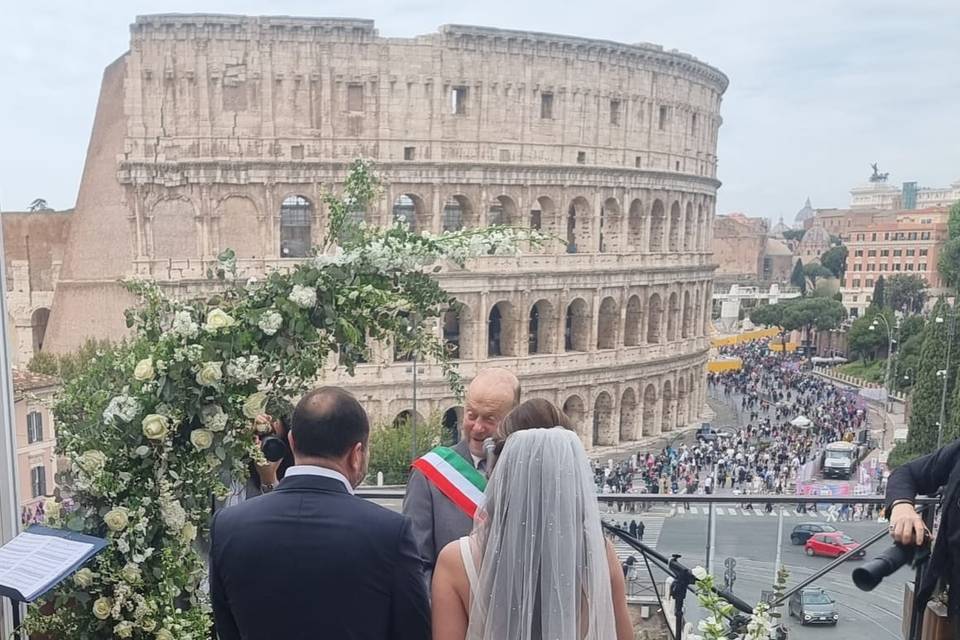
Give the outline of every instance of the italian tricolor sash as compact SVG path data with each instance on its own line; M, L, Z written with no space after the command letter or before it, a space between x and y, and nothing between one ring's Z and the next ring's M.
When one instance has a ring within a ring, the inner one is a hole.
M412 463L412 467L418 470L461 510L472 519L475 515L477 508L483 505L486 478L461 456L448 447L437 447Z

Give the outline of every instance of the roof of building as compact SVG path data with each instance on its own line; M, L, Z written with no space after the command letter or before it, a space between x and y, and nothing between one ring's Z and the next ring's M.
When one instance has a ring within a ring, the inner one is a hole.
M793 254L792 250L781 240L774 238L767 238L765 248L765 252L767 256L792 256Z
M810 198L807 196L804 207L799 210L796 215L795 219L797 223L801 223L815 216L815 212L811 204Z
M771 235L781 237L783 237L784 232L791 230L791 227L785 224L781 215L778 222L771 230Z
M14 368L12 372L13 374L13 383L15 395L28 391L51 388L59 386L60 380L53 376L42 374L20 369Z

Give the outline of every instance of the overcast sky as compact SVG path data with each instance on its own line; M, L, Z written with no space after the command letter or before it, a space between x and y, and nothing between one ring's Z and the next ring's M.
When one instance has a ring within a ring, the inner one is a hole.
M440 24L457 23L542 31L628 42L652 42L689 53L723 70L732 81L723 101L719 148L719 212L741 211L750 215L792 218L809 194L815 207L847 206L850 187L866 181L875 160L895 184L914 179L922 186L944 186L960 178L960 0L645 0L562 2L551 0L456 2L433 0L328 0L324 2L289 0L165 0L0 0L0 208L23 209L34 199L42 196L56 209L74 205L104 67L127 50L130 25L136 14L182 12L358 17L374 19L381 36L411 36L435 31Z

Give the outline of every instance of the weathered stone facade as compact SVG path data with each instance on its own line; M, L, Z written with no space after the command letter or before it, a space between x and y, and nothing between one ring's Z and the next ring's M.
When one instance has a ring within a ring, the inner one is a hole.
M464 375L495 363L517 371L528 397L547 397L576 416L587 444L609 444L670 430L700 415L713 268L709 252L716 188L716 141L726 76L693 58L652 45L629 45L534 33L456 26L413 39L381 38L367 20L160 15L140 17L132 27L131 50L107 68L48 342L56 351L76 347L84 335L115 335L123 330L120 310L130 301L112 282L124 274L153 278L183 293L204 289L203 274L222 248L234 248L245 276L288 265L325 230L324 190L337 190L353 158L372 158L387 184L383 197L358 216L381 225L402 214L415 228L432 231L503 222L538 227L566 241L520 258L487 257L473 260L466 270L443 269L443 285L465 305L459 317L449 315L437 330L457 345ZM376 417L387 421L411 408L411 363L394 361L391 349L376 346L371 363L360 367L351 385ZM457 403L432 366L420 366L418 413L457 415Z

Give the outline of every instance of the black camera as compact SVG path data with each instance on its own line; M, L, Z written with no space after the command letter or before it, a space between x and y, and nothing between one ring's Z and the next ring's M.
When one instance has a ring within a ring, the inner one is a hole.
M925 561L929 553L929 545L919 546L895 544L853 571L852 578L856 586L863 591L871 591L886 577L891 575L905 565Z
M261 450L268 462L277 462L284 459L287 455L288 450L288 446L286 442L278 436L274 435L269 435L261 438L260 445Z

